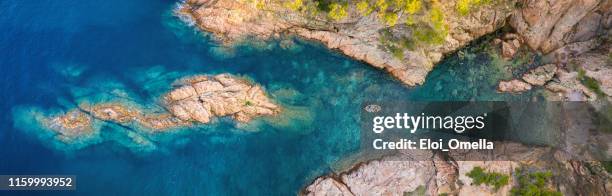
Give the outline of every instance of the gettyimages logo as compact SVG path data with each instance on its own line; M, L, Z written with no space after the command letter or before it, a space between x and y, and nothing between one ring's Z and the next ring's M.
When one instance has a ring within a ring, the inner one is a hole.
M610 103L586 102L561 102L539 101L531 102L493 101L405 101L392 100L384 102L371 102L363 103L359 119L361 131L360 137L361 151L374 154L370 156L381 156L398 150L413 155L419 155L418 160L429 160L432 152L440 152L449 153L456 160L527 160L538 157L524 154L531 151L551 149L561 152L576 160L612 160L609 150L612 122L607 112L612 110ZM588 125L589 128L573 125ZM413 157L406 157L413 161Z

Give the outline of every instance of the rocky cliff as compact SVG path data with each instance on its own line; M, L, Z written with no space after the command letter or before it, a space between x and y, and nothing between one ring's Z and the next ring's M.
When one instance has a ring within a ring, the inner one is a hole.
M545 86L551 93L550 99L557 100L592 100L604 96L608 97L612 96L611 88L612 58L611 40L612 24L612 1L606 0L570 0L542 1L529 0L520 2L520 9L515 10L510 16L508 20L514 31L520 35L520 40L533 50L542 53L544 57L545 68L537 68L526 74L520 79L516 79L509 82L501 82L499 87L500 91L518 92L528 90L527 86Z
M411 86L423 83L427 74L443 56L460 48L473 40L504 26L506 19L515 10L514 1L497 1L474 8L469 15L461 15L457 10L456 2L423 1L420 9L412 13L408 11L394 8L391 1L382 1L385 9L372 10L370 14L360 14L358 8L352 3L346 9L345 17L335 20L322 13L308 11L307 1L296 1L305 7L297 11L283 5L289 1L283 1L195 0L187 0L177 10L178 14L194 21L198 28L215 34L215 38L226 44L234 43L249 37L253 37L261 39L278 38L284 35L297 35L303 38L319 41L329 48L339 51L348 56L365 62L377 68L383 69L405 84ZM389 12L394 21L408 21L414 18L413 22L387 22L381 19ZM373 1L369 6L375 6Z
M303 38L319 41L329 48L337 50L346 55L386 71L403 83L410 86L422 84L427 74L443 56L464 46L471 41L505 26L511 26L518 35L508 44L504 41L502 53L511 56L524 43L533 50L546 55L549 63L567 63L569 59L596 48L602 43L602 38L609 37L612 18L610 11L611 3L607 0L562 0L550 1L528 0L496 1L416 1L412 0L404 1L355 1L331 11L327 10L330 14L321 13L321 2L334 2L326 1L235 0L187 0L176 10L179 15L195 22L196 26L203 30L214 33L214 37L227 45L238 42L250 37L261 39L278 38L284 35L297 35Z

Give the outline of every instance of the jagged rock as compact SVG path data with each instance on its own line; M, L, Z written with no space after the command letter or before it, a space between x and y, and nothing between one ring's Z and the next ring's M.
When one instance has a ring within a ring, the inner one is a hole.
M558 98L553 97L549 97L549 99L558 100L582 101L593 100L597 96L587 88L583 86L577 78L578 72L568 72L564 70L559 69L556 74L557 75L557 79L548 83L545 85L546 89L554 93L559 93Z
M353 196L354 194L350 191L346 185L341 182L339 182L333 178L317 178L312 184L312 185L307 188L304 192L306 192L307 193L303 195L311 195L315 196L319 195L326 196L336 195L349 196Z
M433 162L435 166L436 170L436 174L435 179L437 189L436 194L448 194L452 192L457 189L456 182L459 176L457 174L457 166L455 162L446 161L436 156Z
M573 100L578 101L593 100L597 98L597 92L593 90L598 90L609 98L612 96L612 59L609 54L612 54L612 50L610 41L606 41L596 48L583 52L572 58L568 62L575 71L558 70L556 79L547 84L546 88L550 91L558 94L553 94L552 99L559 100ZM585 80L587 77L593 80L597 83L598 89L591 89L584 85L583 85L581 80ZM582 71L583 75L578 74Z
M605 20L610 14L611 3L607 0L562 0L550 1L528 0L521 2L522 8L515 11L510 18L510 24L532 49L548 53L568 44L589 40L595 38L597 34L605 32L604 27Z
M516 34L512 33L508 33L502 36L503 40L499 38L497 38L493 40L493 44L497 45L501 45L501 55L503 59L508 60L512 59L518 51L521 46L521 44L520 37Z
M81 111L76 109L43 121L43 125L55 131L58 135L58 139L65 141L69 141L74 139L80 136L92 134L93 130L92 117Z
M529 84L523 81L517 79L513 79L509 81L500 81L500 82L498 86L498 91L503 92L514 92L514 93L518 92L522 92L526 91L531 90L532 86Z
M547 65L540 66L524 74L522 78L524 81L532 85L538 86L542 86L553 78L557 70L557 66L554 64L545 64Z
M612 96L612 49L610 46L612 43L606 43L606 44L596 49L582 54L573 59L572 58L572 63L577 66L581 68L585 72L585 76L594 79L599 85L600 89L604 94L608 96Z
M516 53L518 48L514 46L511 42L502 42L502 57L505 59L509 59L513 58Z
M304 195L325 195L325 193L338 193L336 192L346 193L346 190L350 190L351 195L396 195L414 191L420 187L428 187L430 177L435 175L435 169L432 161L393 161L387 158L380 160L376 160L358 166L350 172L344 173L337 177L322 177L318 179L304 190Z

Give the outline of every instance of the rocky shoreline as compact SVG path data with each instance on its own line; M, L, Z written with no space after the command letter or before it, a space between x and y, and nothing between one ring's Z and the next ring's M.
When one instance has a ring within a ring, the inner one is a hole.
M83 103L73 110L60 115L43 119L41 123L45 127L55 132L59 141L68 142L91 135L97 131L94 121L104 121L128 127L135 125L157 132L179 127L190 126L196 123L207 124L214 118L228 116L241 123L246 123L255 117L277 115L282 109L269 98L261 87L246 80L229 74L221 74L213 76L199 75L181 79L174 83L176 87L162 97L163 106L167 112L146 112L138 107L118 102L87 104Z
M449 32L442 44L420 44L412 49L406 50L395 56L392 51L381 46L380 41L383 37L382 31L390 32L390 39L406 37L406 31L410 31L406 25L397 25L390 27L378 19L374 13L367 16L360 16L354 7L348 9L348 17L339 21L331 21L323 15L307 15L285 8L280 1L265 1L265 8L257 8L257 5L246 1L224 0L219 1L207 0L186 0L176 11L177 15L189 19L200 29L215 34L214 38L228 46L251 37L262 39L278 38L284 35L295 35L320 42L330 49L339 51L344 54L357 60L363 61L377 68L385 70L404 84L411 86L422 84L427 74L444 56L466 45L473 40L501 28L505 23L505 18L511 14L512 8L512 2L490 4L476 10L473 16L461 16L455 10L454 4L448 3L435 4L447 20L445 25ZM424 18L429 13L422 13Z
M561 195L608 195L612 184L610 180L612 176L606 172L598 162L573 161L566 152L540 147L527 146L515 143L507 142L502 144L499 149L506 149L508 152L502 152L507 158L495 158L499 160L475 160L471 161L455 160L450 156L446 156L433 151L426 159L416 159L407 151L377 159L359 163L346 170L318 177L300 192L300 195L510 195L511 191L519 185L521 171L527 170L533 173L540 171L551 172L551 179L544 187L549 190L558 190ZM497 173L508 178L504 184L497 188L490 185L476 183L470 173L476 168L480 168L489 173ZM483 156L478 152L470 152L464 156Z
M422 27L403 24L391 25L387 24L377 16L376 12L385 13L380 10L375 10L368 16L360 15L357 7L348 6L346 16L340 20L334 20L322 14L310 14L303 10L293 10L287 7L284 1L186 0L176 11L177 15L190 20L200 29L212 33L216 39L227 46L251 38L263 40L282 37L284 35L295 35L320 42L329 48L388 72L402 83L409 86L415 86L423 83L427 75L444 56L457 50L478 38L506 26L515 30L516 34L505 35L505 41L499 41L503 58L512 58L518 49L523 46L544 55L548 63L563 67L567 64L568 60L600 47L602 43L609 42L610 29L612 25L611 5L610 1L592 0L584 2L572 0L556 2L528 1L505 1L482 5L471 9L469 15L462 14L457 8L459 1L438 2L434 1L423 6L424 13L411 14L401 10L397 17L400 22L414 16L418 21L429 16L434 8L443 12L443 24L448 30L441 43L434 44L410 43L414 45L398 52L387 46L389 42L380 40L403 40L407 37L414 37L416 29ZM518 80L500 86L500 91L518 92L532 89L525 83ZM599 79L600 83L607 85L604 79ZM591 93L585 92L587 99ZM295 1L306 5L307 3L300 1Z

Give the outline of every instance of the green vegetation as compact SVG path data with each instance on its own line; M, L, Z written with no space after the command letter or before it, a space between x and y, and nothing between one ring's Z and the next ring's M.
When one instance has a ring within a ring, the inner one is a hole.
M438 45L444 43L445 39L448 34L448 28L444 20L444 14L438 6L433 6L429 13L429 17L430 24L423 26L418 27L413 29L413 34L416 39L421 42L431 45Z
M426 195L426 187L421 185L422 186L418 186L414 191L410 192L404 192L403 196L421 196Z
M602 161L602 164L605 169L608 173L612 174L612 161Z
M550 171L544 172L531 172L521 169L516 169L515 177L518 179L518 184L510 190L510 194L514 196L561 196L561 193L550 188L549 187L549 182L552 177L552 173ZM466 174L468 177L472 178L473 184L479 185L484 184L489 186L493 186L496 191L502 187L509 184L510 176L494 172L486 172L480 167L475 167L473 170Z
M509 181L509 177L510 176L495 172L486 172L480 167L475 167L470 172L465 175L471 178L472 178L473 184L479 185L484 184L491 186L493 186L495 191L496 191L503 186L508 185Z
M484 5L489 4L493 1L491 0L459 0L456 5L456 10L459 14L464 16L469 14L474 8Z
M256 8L259 9L260 9L260 10L265 8L265 4L264 0L257 0L256 2L255 0Z
M253 103L251 101L247 100L246 100L244 104L246 106L253 106Z
M604 92L601 89L598 81L590 77L586 76L586 74L585 70L581 69L578 69L578 74L577 79L586 87L592 91L600 97L605 96Z
M398 54L403 53L396 50L402 50L407 49L403 46L412 46L420 44L429 45L436 45L443 44L449 32L448 27L446 24L444 14L440 7L438 0L359 0L354 4L347 0L288 0L283 5L289 10L309 13L311 16L315 16L322 12L326 14L332 21L340 21L348 17L352 6L361 16L367 16L376 11L378 19L390 28L403 23L411 28L411 38L402 38L398 46L394 46L394 54ZM476 6L493 0L468 0L467 4ZM263 8L262 0L256 0L258 8ZM407 44L406 41L416 42Z
M406 13L411 14L411 15L415 14L421 10L422 4L421 0L407 0L406 2L405 9Z
M414 49L414 44L415 42L409 38L405 37L394 37L394 35L388 30L390 29L386 29L381 32L380 33L380 42L383 47L390 52L391 52L394 57L401 60L403 59L404 50L408 49L409 50Z
M357 14L363 16L368 16L375 12L379 21L383 23L386 29L400 28L407 29L409 31L394 32L399 35L386 36L381 38L381 45L395 57L399 59L403 58L404 51L413 49L417 46L439 45L444 43L449 33L449 28L446 22L445 14L441 7L439 0L358 0L354 1L344 0L278 0L283 6L289 10L304 13L311 17L319 18L325 16L331 21L342 21L353 14ZM493 0L459 0L457 8L461 13L468 13L473 9L479 6L493 2ZM246 0L256 3L256 7L260 9L264 9L264 0Z
M289 1L285 3L285 7L286 7L291 10L293 11L297 11L302 7L303 3L303 1L301 0L292 0L294 1Z
M334 20L338 21L343 19L347 17L348 15L347 10L348 4L346 4L332 3L330 6L330 10L328 14L329 17Z
M548 181L552 178L552 173L548 171L549 172L529 172L525 170L517 169L516 171L516 175L518 178L518 186L513 188L510 193L512 195L521 196L525 195L534 196L560 196L563 195L559 192L547 187Z
M315 16L319 14L318 2L317 1L305 0L291 0L287 1L281 2L283 7L284 7L292 11L299 12L306 14L308 16ZM265 0L255 0L256 5L257 9L265 9Z
M386 12L384 16L384 20L388 27L389 26L395 26L397 23L398 19L398 15L396 13L392 12Z
M359 2L358 2L356 6L356 7L360 14L365 15L363 16L368 16L373 10L369 5L368 1L367 0L363 0Z

